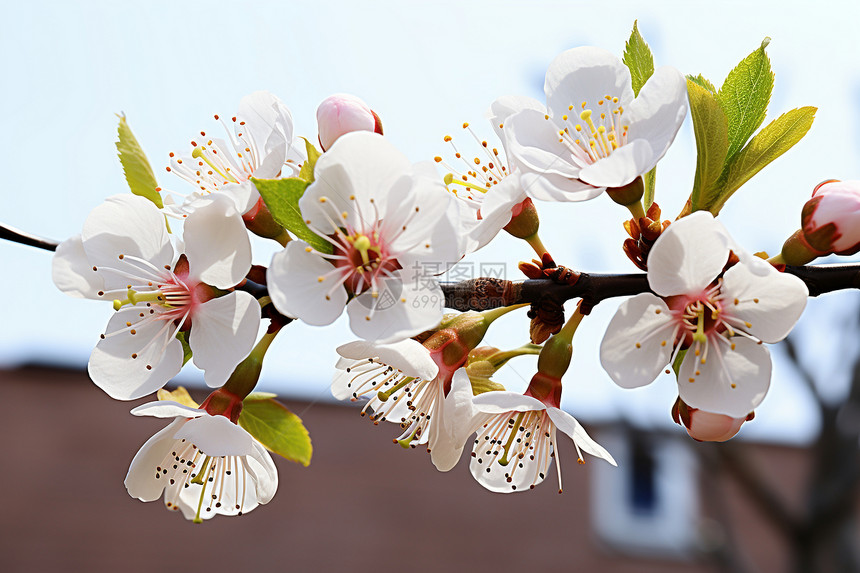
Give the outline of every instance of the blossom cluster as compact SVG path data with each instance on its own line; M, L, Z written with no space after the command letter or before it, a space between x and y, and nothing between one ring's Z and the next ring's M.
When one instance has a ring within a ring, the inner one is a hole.
M473 157L446 135L454 156L414 164L384 136L381 117L357 97L340 93L325 100L317 109L319 147L294 135L291 111L274 95L259 91L242 99L235 117L214 117L226 127L221 138L200 132L186 153L171 153L167 171L181 179L148 195L113 195L91 212L80 234L60 244L53 261L53 282L70 296L108 301L114 310L89 359L89 374L96 385L116 400L134 400L159 392L163 400L138 406L131 413L173 420L139 449L125 482L130 496L149 502L163 496L166 507L198 522L217 514L237 516L271 500L278 484L277 470L267 449L283 454L268 436L252 435L242 424L266 352L275 335L291 321L326 327L345 313L357 340L339 347L331 390L336 399L361 402L363 416L399 425L398 445L425 448L438 471L450 471L469 449L471 474L487 490L506 493L532 489L547 477L554 459L561 492L558 432L570 436L581 464L587 455L616 462L561 405L562 384L572 360L574 334L595 301L582 300L564 321L563 299L552 309L531 305L532 326L518 349L500 350L483 342L498 317L531 306L518 300L446 314L442 274L467 255L486 246L503 231L530 244L539 259L520 265L529 278L573 285L578 273L557 265L538 235L541 204L585 201L605 196L629 209L627 254L647 275L648 290L621 303L600 345L600 361L610 378L622 388L642 387L675 368L678 393L673 415L695 439L723 441L735 435L765 397L771 380L771 360L766 346L786 337L804 310L809 291L803 281L783 271L794 246L768 261L737 244L710 208L685 207L677 221L662 221L654 198L642 200L647 178L671 145L689 110L688 81L676 68L662 67L634 80L629 65L603 49L582 46L561 53L546 70L545 102L507 95L490 104L488 118L498 142L490 144L464 123L480 151ZM855 252L860 241L842 231L852 223L838 203L859 195L853 182L822 185L804 211L800 242L818 252ZM191 360L214 392L200 405L161 390ZM493 378L513 357L538 354L537 368L524 392L508 391ZM252 265L252 234L281 244L266 268Z

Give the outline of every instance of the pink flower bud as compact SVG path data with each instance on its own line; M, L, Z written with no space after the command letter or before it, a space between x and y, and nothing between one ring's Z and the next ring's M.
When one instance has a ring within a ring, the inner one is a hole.
M325 99L318 107L317 114L319 141L323 151L329 149L338 138L344 134L356 131L371 131L379 134L383 133L381 121L377 115L364 101L350 94L335 94Z
M804 239L813 249L826 253L835 253L843 255L849 255L860 251L860 180L847 181L829 180L820 184L814 189L812 198L804 205L801 216Z
M727 415L714 413L690 407L679 398L674 405L672 412L675 422L684 426L690 436L697 441L706 442L724 442L735 436L739 431L743 423L754 418L754 412L744 417L734 418Z

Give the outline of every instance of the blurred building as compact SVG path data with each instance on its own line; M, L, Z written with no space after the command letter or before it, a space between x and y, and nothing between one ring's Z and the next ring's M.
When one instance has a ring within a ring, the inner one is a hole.
M531 492L507 495L488 493L471 478L465 459L451 473L438 473L422 451L405 451L393 444L394 429L359 418L356 408L329 404L288 403L309 428L316 451L307 469L278 458L280 486L273 502L239 518L218 517L196 526L156 502L147 504L129 498L122 483L129 463L139 446L165 422L127 414L139 402L118 404L92 385L84 372L32 367L0 372L4 414L0 426L3 455L0 488L4 493L0 515L0 572L139 572L189 570L228 571L499 571L528 570L615 573L751 571L773 572L792 571L792 548L759 497L773 494L788 501L790 511L802 511L811 452L800 448L747 443L732 443L734 455L743 455L745 467L766 476L774 489L752 495L742 472L727 472L712 444L696 444L682 433L646 434L620 426L589 427L589 431L617 457L619 470L593 458L580 467L571 443L561 444L564 494L558 495L554 475Z

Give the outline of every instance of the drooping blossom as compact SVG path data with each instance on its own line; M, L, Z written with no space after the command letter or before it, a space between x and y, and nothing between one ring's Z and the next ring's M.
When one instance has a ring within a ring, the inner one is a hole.
M680 368L678 382L680 398L691 407L736 418L743 417L755 409L765 396L770 383L771 359L762 342L774 343L784 338L795 325L805 306L809 290L798 277L778 272L769 264L744 252L733 244L724 227L707 212L696 212L671 224L656 241L648 257L648 283L655 294L644 293L624 301L610 323L600 348L601 363L615 382L628 389L648 384L683 350L687 351Z
M267 276L270 295L278 311L314 325L330 325L346 308L353 332L360 337L384 342L409 337L436 326L442 316L442 292L435 278L462 257L460 241L454 224L448 216L451 198L431 166L414 166L382 136L365 131L343 135L315 164L315 181L306 190L299 202L301 212L311 230L331 245L332 253L321 252L301 241L294 241L273 257Z
M290 111L278 98L269 92L259 91L242 98L237 114L227 119L215 114L215 118L223 124L227 139L212 137L203 131L191 141L191 155L170 153L170 165L167 169L193 185L194 191L175 204L168 204L166 209L169 214L185 216L194 209L199 199L213 192L222 192L233 199L240 214L245 215L257 207L262 198L250 178L267 179L278 177L285 169L287 177L297 175L304 158L304 144L293 137L293 123Z
M474 397L472 403L474 409L477 432L473 446L470 468L473 477L484 487L491 491L502 493L509 493L531 489L545 479L554 458L556 462L560 494L562 490L561 465L558 459L557 436L558 429L569 436L576 447L579 463L584 463L582 452L604 459L613 465L617 465L610 454L592 439L574 417L560 409L553 398L540 400L530 395L504 391L485 392Z
M230 289L243 280L251 265L251 250L247 232L232 202L226 197L214 195L201 204L187 219L184 226L184 249L176 250L166 230L163 214L147 199L130 195L118 195L109 198L91 212L84 225L82 234L60 244L53 261L53 279L58 288L72 296L111 301L116 310L89 359L89 373L94 382L114 398L126 400L139 398L156 391L180 370L183 364L183 347L175 335L187 330L194 363L205 371L206 383L213 387L223 385L235 366L252 350L260 320L260 306L251 294L235 291L220 296L216 289Z
M683 426L693 439L703 442L723 442L729 440L737 434L745 422L754 419L754 413L739 417L734 417L689 407L679 397L672 409L672 416L676 423Z
M323 151L329 149L339 137L347 133L358 131L374 132L381 135L383 131L380 118L364 101L350 94L335 94L322 101L317 110L318 138Z
M399 424L404 431L395 441L404 447L426 446L431 455L431 460L440 471L448 471L457 463L471 428L472 416L472 386L460 359L450 365L445 363L444 346L433 351L415 340L407 339L389 344L377 344L360 341L346 344L337 349L342 358L338 362L332 385L332 392L336 399L357 401L367 399L361 415L369 414L374 422L386 421Z
M686 83L682 74L672 67L659 67L634 98L629 69L614 55L596 47L580 47L563 52L549 66L545 79L546 111L525 108L503 122L508 151L524 169L523 184L529 195L537 199L555 201L578 201L590 199L608 188L622 187L649 171L665 155L687 113Z
M130 412L135 415L162 418L174 418L169 425L151 437L141 448L132 460L125 482L129 495L146 502L157 500L163 493L166 509L181 512L185 518L199 523L218 514L231 516L242 515L272 500L278 485L277 470L267 450L247 432L224 415L211 415L203 409L195 409L172 401L160 401L141 405Z

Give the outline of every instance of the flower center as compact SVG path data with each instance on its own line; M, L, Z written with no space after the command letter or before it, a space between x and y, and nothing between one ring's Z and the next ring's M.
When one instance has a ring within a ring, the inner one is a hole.
M577 113L575 104L568 107L569 114L562 115L560 119L559 142L565 144L579 164L584 167L610 155L613 151L627 142L628 126L622 123L623 108L620 104L619 98L608 95L596 102L595 106L589 106L589 102L583 101L578 107L582 110ZM545 118L549 120L548 114Z
M510 173L506 165L504 156L500 154L498 148L489 146L488 141L479 139L467 121L463 126L482 151L470 160L463 156L450 135L444 136L444 141L451 145L456 159L455 163L462 163L465 169L458 169L444 160L441 156L437 156L433 159L450 172L444 176L444 181L450 192L460 199L472 203L481 204L485 193Z

